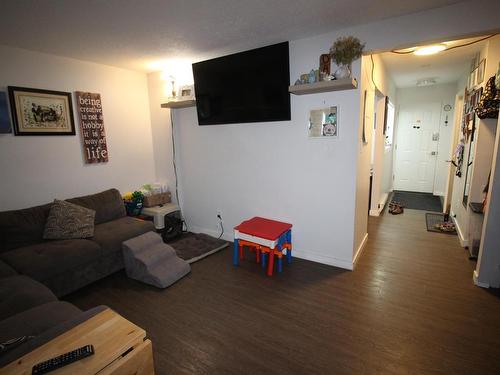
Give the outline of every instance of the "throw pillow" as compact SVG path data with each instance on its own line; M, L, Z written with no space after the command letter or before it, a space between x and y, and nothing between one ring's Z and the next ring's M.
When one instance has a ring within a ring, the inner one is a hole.
M95 211L69 202L55 199L52 205L45 226L43 238L46 239L72 239L93 237L94 233L94 227Z

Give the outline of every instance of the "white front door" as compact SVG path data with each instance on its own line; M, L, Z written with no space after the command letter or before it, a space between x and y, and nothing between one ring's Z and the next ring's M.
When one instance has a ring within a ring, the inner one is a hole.
M427 104L420 104L413 106L405 106L400 108L399 117L397 127L396 156L394 178L394 189L397 190L432 193L434 189L434 182L439 136L439 123L441 106L440 103L431 103Z

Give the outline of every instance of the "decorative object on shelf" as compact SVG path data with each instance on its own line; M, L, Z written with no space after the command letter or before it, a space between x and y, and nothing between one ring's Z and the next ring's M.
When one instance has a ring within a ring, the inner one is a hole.
M88 164L108 162L108 154L106 138L103 119L102 103L100 94L96 93L83 92L77 91L75 93L77 105L77 110L79 118L85 162Z
M137 191L132 192L128 192L123 195L123 199L127 214L127 215L132 216L136 216L140 215L143 207L144 195L141 191Z
M177 96L177 93L175 89L176 82L175 77L174 78L171 74L168 79L169 79L171 86L171 96L167 99L171 100L175 100Z
M331 72L331 58L330 54L321 54L320 57L320 63L319 67L320 73L324 73L325 76L329 76Z
M484 81L484 77L485 69L486 59L483 58L476 69L476 77L475 81L476 85L480 84Z
M314 69L312 69L309 74L308 77L308 82L309 84L317 82L316 81L316 74Z
M330 50L330 55L338 67L334 74L336 79L343 79L351 77L351 63L361 57L365 44L362 44L358 38L351 36L337 38Z
M299 79L297 79L294 84L295 85L301 85L302 83L303 82Z
M477 115L480 119L491 118L498 118L499 113L500 95L500 90L496 88L495 81L495 76L491 76L486 83L484 91L481 96L479 101L475 107L475 111Z
M314 138L318 138L329 137L338 138L338 106L332 106L324 109L311 110L309 118L308 133L309 137Z
M75 135L71 93L39 89L9 86L8 89L12 114L14 122L14 131L16 135Z
M183 85L185 86L180 86L179 90L179 94L178 98L181 100L191 100L195 98L195 96L194 85Z
M300 79L301 83L304 84L308 83L309 79L309 75L307 74L301 74Z
M11 132L11 125L10 118L8 110L8 105L7 96L5 92L0 92L0 134L12 133Z

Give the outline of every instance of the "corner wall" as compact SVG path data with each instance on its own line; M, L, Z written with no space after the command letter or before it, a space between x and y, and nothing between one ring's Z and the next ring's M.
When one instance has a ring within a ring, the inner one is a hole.
M56 198L63 199L78 195L88 194L115 187L122 191L138 188L144 184L155 180L154 162L151 135L151 128L146 75L117 68L13 48L0 46L0 89L5 92L8 85L71 92L74 101L73 92L78 90L101 93L105 129L109 154L109 162L96 165L84 163L83 150L78 119L75 115L76 136L15 136L11 134L0 134L0 210L17 209L49 202ZM74 115L77 106L73 103Z

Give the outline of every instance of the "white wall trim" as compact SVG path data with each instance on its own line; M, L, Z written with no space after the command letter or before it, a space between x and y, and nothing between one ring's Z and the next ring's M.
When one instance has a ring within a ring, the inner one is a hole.
M468 247L468 240L464 238L463 233L455 217L453 217L453 212L451 216L452 218L454 223L457 230L457 232L460 244L463 248Z
M353 259L353 270L355 266L356 266L357 262L361 256L361 255L364 250L365 249L368 238L368 233L365 233L364 237L360 245L357 250L355 255Z
M484 283L479 281L478 279L479 275L478 276L477 270L474 270L473 275L473 280L475 285L484 288L488 288L491 286L487 283Z
M320 263L345 269L353 271L353 265L352 261L344 260L329 256L324 256L326 255L311 252L307 252L296 250L292 252L293 257L297 257L298 258Z

